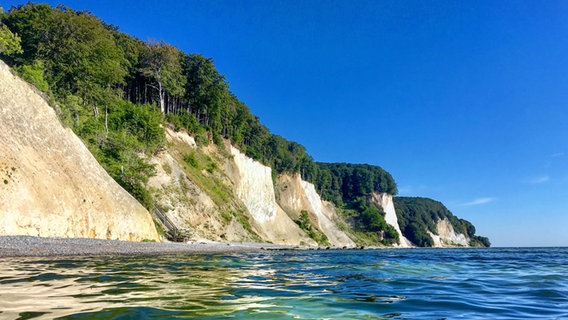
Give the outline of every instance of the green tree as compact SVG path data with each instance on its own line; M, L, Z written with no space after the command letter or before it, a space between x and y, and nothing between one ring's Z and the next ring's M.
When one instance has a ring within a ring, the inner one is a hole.
M195 115L201 123L210 128L214 135L223 135L229 131L228 128L230 125L228 106L230 99L230 93L225 79L216 69L212 60L197 54L192 54L185 57L183 65L184 71L187 81L185 91L185 96L189 104L189 111Z
M0 54L9 55L21 53L23 52L21 45L21 39L18 35L13 33L7 26L2 23L2 18L4 15L4 11L2 7L0 7Z
M153 83L149 85L157 91L160 110L164 113L168 112L166 105L166 93L179 97L183 96L183 91L186 80L182 73L181 60L181 52L176 48L163 42L151 41L146 44L146 47L142 55L141 61L140 72L153 81Z
M21 41L20 37L16 34L12 33L8 27L4 25L0 25L0 54L9 55L21 53L23 52L21 46Z
M47 33L47 22L53 10L48 4L28 4L12 8L9 13L2 16L2 22L13 32L17 34L21 37L21 46L24 52L13 59L19 63L26 63L30 64L36 59L38 47L42 39L46 39Z
M19 75L21 77L28 82L36 86L40 91L47 92L49 89L49 85L44 76L44 63L40 60L36 60L31 64L27 64L19 66L15 68Z

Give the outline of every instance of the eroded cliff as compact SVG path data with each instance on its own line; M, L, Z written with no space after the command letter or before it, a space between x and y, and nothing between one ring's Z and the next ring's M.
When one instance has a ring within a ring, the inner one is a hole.
M0 131L0 235L30 235L54 237L88 237L108 239L135 240L159 240L151 215L129 194L120 187L98 163L77 136L69 129L62 126L53 110L34 88L12 74L10 68L0 61L0 123L2 127Z
M310 219L313 223L327 238L330 244L336 246L354 246L355 244L348 236L345 232L340 229L338 225L346 225L340 219L333 204L327 201L323 201L315 189L314 185L301 179L300 174L281 174L278 180L278 202L283 209L287 212L292 219L299 219L300 213L304 211L308 212Z
M397 232L399 236L399 242L398 246L403 247L409 247L413 246L411 242L404 236L400 228L398 221L397 215L395 209L392 195L385 193L380 193L374 192L372 195L372 201L381 207L385 213L385 221L390 225L394 227Z
M438 221L436 227L438 235L436 235L428 231L428 232L434 241L434 247L454 247L459 246L468 247L471 239L464 234L456 232L454 228L448 219L442 219Z
M248 223L249 217L245 205L232 193L233 183L221 168L222 164L228 160L214 146L202 148L198 147L193 138L183 131L179 132L166 128L167 148L153 157L151 161L156 167L156 175L149 180L148 184L158 207L175 224L178 229L188 231L190 238L194 240L205 239L221 241L254 241L261 240Z
M271 168L263 165L242 154L238 149L231 147L231 158L228 162L226 168L228 174L234 183L234 191L238 198L242 200L251 216L253 225L262 239L275 243L288 244L301 244L316 245L317 243L306 235L299 227L276 202L275 190L272 175Z

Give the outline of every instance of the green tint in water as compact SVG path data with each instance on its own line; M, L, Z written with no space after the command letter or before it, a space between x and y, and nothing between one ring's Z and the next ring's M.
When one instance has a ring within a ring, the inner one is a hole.
M0 318L13 319L148 319L193 318L219 319L229 317L244 319L390 319L466 318L471 319L557 318L568 317L568 249L499 249L477 250L467 249L431 250L397 250L274 252L219 254L42 259L38 258L11 258L0 262Z

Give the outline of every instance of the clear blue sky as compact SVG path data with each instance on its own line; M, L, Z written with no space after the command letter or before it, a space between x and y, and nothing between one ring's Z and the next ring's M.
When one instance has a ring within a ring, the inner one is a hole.
M199 53L213 58L219 71L226 76L232 90L271 131L303 144L316 161L366 163L382 166L396 178L401 195L430 197L443 202L453 213L474 223L479 234L488 236L495 246L568 246L568 1L298 1L71 1L46 1L53 5L61 3L77 10L89 10L108 23L118 25L122 31L143 39L164 40L189 53ZM5 10L24 1L0 1Z

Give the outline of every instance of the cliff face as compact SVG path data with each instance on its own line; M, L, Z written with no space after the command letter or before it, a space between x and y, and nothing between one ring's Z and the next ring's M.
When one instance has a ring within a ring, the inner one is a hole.
M372 201L381 207L385 213L385 221L390 225L394 227L397 232L399 236L399 247L409 247L413 246L411 242L402 234L398 221L395 209L392 195L385 193L380 193L374 192L372 196Z
M55 237L89 237L128 240L159 240L151 215L109 176L70 129L63 128L53 110L31 86L13 75L4 63L0 62L0 191L0 235L33 235ZM322 200L313 184L303 181L299 174L282 174L274 182L271 169L251 159L227 143L224 149L216 146L199 147L187 133L165 129L168 144L167 148L149 160L156 166L156 174L147 185L159 207L180 230L188 230L195 239L204 239L234 241L264 241L282 244L296 244L317 245L317 241L337 246L354 246L355 244L345 231L350 229L338 214L333 204ZM470 238L455 231L449 220L443 219L437 222L437 235L430 233L436 246L469 246ZM392 196L384 193L374 193L371 200L384 209L386 222L398 232L401 248L414 245L403 236L398 223ZM310 228L301 229L295 221L300 221L302 211L306 213Z
M231 154L232 158L226 166L227 172L234 184L234 191L237 196L245 205L252 218L252 223L258 233L262 239L275 243L288 244L303 244L316 245L316 243L303 232L299 227L276 202L275 190L272 178L271 168L265 166L247 157L234 147L231 147Z
M167 127L165 130L168 146L164 151L154 156L151 160L156 169L156 175L149 180L148 184L158 205L172 222L182 231L188 231L191 238L195 240L204 239L223 241L249 241L258 240L255 233L245 229L242 224L233 214L237 213L244 215L247 208L231 193L233 184L221 169L215 170L201 170L196 156L222 158L222 156L215 154L215 148L200 149L196 144L194 139L185 132L175 132ZM208 193L202 181L210 181L218 188L225 188L226 192L223 199L216 199L213 194ZM197 168L192 167L183 160L188 155L193 155Z
M338 226L338 222L339 218L333 204L322 200L316 191L314 185L301 179L300 174L291 175L287 174L282 174L278 180L278 202L283 209L294 219L298 219L299 215L301 211L307 211L317 228L326 235L330 244L337 246L354 246L355 244Z
M77 136L69 129L63 128L54 111L32 87L12 74L8 66L0 61L0 151L0 235L30 235L56 237L87 237L128 240L159 240L151 215L131 196L114 181L97 162Z
M434 241L434 247L446 247L461 246L468 247L470 240L467 236L461 233L457 233L448 219L439 220L436 226L438 235L434 235L434 234L428 231L428 232Z
M302 210L309 211L311 224L325 235L331 245L342 246L354 246L353 241L337 227L338 216L333 205L321 200L313 185L302 180L299 175L281 175L275 186L271 169L246 156L227 142L224 151L214 145L197 147L193 138L184 132L176 132L166 128L166 136L169 142L167 149L153 157L152 161L156 166L156 175L150 179L148 185L153 192L154 198L169 218L180 229L189 231L193 239L202 239L236 241L263 241L284 244L295 244L318 245L295 221ZM213 188L208 189L205 180L214 184ZM215 195L219 192L223 193L223 197L217 200ZM192 158L191 164L185 161L188 156Z

